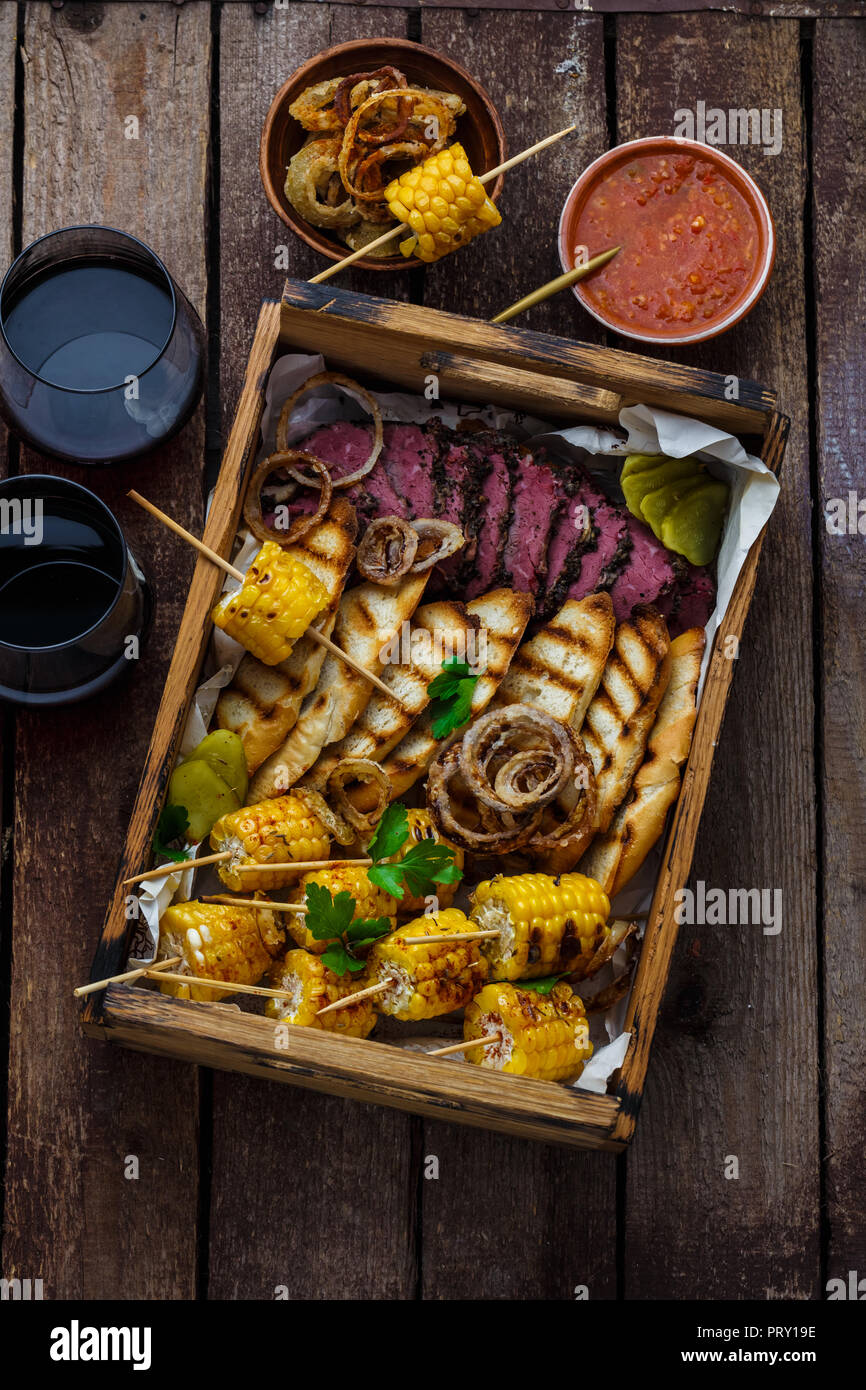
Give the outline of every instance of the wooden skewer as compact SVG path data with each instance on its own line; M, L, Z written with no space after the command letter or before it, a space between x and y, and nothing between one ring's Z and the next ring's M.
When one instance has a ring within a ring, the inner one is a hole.
M324 282L342 270L404 232L411 230L404 222L388 230L373 241L355 251L311 278L309 283L316 284ZM482 185L488 183L518 164L576 130L576 124L573 124L537 142L479 177Z
M374 863L370 857L359 859L342 859L311 861L288 861L281 863L267 863L237 865L234 871L240 874L265 871L296 871L308 872L332 867L355 866L369 867Z
M75 988L73 992L74 997L79 998L101 990L111 984L131 981L153 971L162 971L180 963L184 957L176 956L157 963L138 968Z
M344 997L322 1008L317 1011L318 1016L347 1007L356 1002L386 991L393 987L393 981L389 980L371 986Z
M165 876L174 871L185 871L190 868L198 868L221 862L231 857L233 851L224 851L196 859L189 859L166 865L160 866L123 881L123 886L130 886L154 878Z
M621 248L614 247L598 255L581 265L553 279L516 302L493 318L490 322L498 324L506 322L536 304L545 300L582 279L609 262Z
M211 979L166 971L160 974L156 974L156 978L187 985L204 986L223 993L233 994L238 992L254 995L284 999L293 997L293 992L269 987L250 985L229 981L216 981ZM152 967L145 972L149 978L155 974L156 968Z
M427 1052L426 1057L440 1057L462 1052L470 1048L485 1047L495 1042L499 1042L503 1039L500 1031L482 1038L467 1040Z
M134 490L130 490L127 495L149 513L226 573L242 583L246 577L244 573ZM313 626L309 626L304 633L374 686L388 698L404 709L403 703L381 679L358 662L330 639Z
M230 905L247 906L269 910L284 911L292 911L303 914L308 911L307 905L302 903L282 902L267 900L259 900L252 898L235 897L226 895L205 895L200 898L200 902Z
M477 931L453 933L432 934L428 936L410 937L401 938L405 944L431 944L443 942L463 942L498 937L502 933L497 929L486 929Z

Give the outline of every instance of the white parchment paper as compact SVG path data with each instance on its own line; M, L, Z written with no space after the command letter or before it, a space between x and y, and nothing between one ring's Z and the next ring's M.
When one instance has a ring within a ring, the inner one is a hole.
M481 407L465 403L432 401L411 393L373 392L386 422L423 423L435 417L453 429L467 417L518 434L528 442L543 442L552 454L580 462L609 494L616 495L620 460L628 453L661 453L677 458L694 455L706 464L708 471L731 485L731 501L717 560L717 601L706 627L706 643L699 690L700 699L712 645L749 550L768 520L779 494L779 482L760 459L747 453L735 437L701 421L642 405L623 408L619 418L621 432L586 425L558 431L534 416L494 406ZM206 734L221 689L229 684L244 653L239 644L215 628L203 680L195 693L181 744L181 755L189 753ZM602 1094L625 1057L630 1035L622 1030L628 1004L628 995L602 1018L596 1016L590 1021L595 1054L574 1087ZM282 403L310 377L326 369L321 355L287 354L276 361L268 380L259 459L274 451L276 425ZM160 916L173 899L186 900L192 895L193 870L180 868L140 886L140 909L148 931L137 934L138 958L147 963L156 955ZM363 409L347 393L324 386L304 397L292 417L287 444L294 445L316 428L342 419L363 420ZM664 836L627 888L612 902L612 915L643 912L649 908ZM232 563L245 572L260 546L244 528ZM625 966L631 947L621 947L598 978L599 988L617 977ZM238 581L227 575L222 592L238 589Z

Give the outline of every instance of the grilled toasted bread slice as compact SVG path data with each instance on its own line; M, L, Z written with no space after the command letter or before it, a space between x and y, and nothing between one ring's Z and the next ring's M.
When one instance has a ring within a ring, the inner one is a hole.
M402 703L398 704L375 691L344 738L324 750L304 783L323 792L330 774L340 761L347 758L361 758L381 762L409 731L415 720L429 703L428 685L441 670L442 662L452 656L471 655L476 632L480 627L480 618L469 615L462 604L441 600L417 608L406 634L401 633L399 655L407 658L385 666L381 673L383 681Z
M616 810L627 794L636 770L643 758L648 738L670 678L670 641L665 620L652 606L638 606L633 611L631 620L617 626L612 650L605 667L599 688L588 709L581 733L595 773L598 799L597 826L600 833L606 832Z
M578 730L596 692L614 640L615 622L612 602L608 592L592 593L581 600L568 600L550 621L519 648L492 702L493 708L517 702L534 705Z
M609 897L613 897L631 880L662 833L668 811L678 796L682 769L688 757L697 713L696 696L705 641L704 629L694 628L683 633L672 642L670 680L648 740L646 754L634 777L630 792L614 816L607 833L596 838L580 861L580 871L598 880Z
M261 765L251 782L248 800L254 802L277 796L295 784L314 764L325 745L343 738L370 697L371 685L344 662L329 652L324 659L317 688L306 697L295 725L280 747ZM384 664L384 651L416 609L431 572L407 576L393 589L367 582L343 594L334 629L334 641L366 669L378 675Z
M326 648L304 635L295 644L288 658L276 667L266 666L250 654L244 656L231 683L220 695L216 709L216 721L219 728L233 731L241 737L249 772L253 773L282 742L297 720L303 699L317 683ZM332 633L341 596L354 557L357 522L355 508L344 498L334 498L325 518L287 551L306 564L327 589L329 601L317 626L327 637Z
M469 616L479 618L484 634L484 643L480 645L485 671L475 685L471 713L474 718L487 707L504 677L534 609L534 600L530 594L500 587L467 603L466 610ZM431 714L426 710L383 763L391 788L392 800L407 790L426 770L443 743L433 736Z

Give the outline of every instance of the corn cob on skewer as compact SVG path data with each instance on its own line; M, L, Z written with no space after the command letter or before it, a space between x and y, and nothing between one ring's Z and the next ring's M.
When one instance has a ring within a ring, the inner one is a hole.
M328 603L328 591L307 565L273 541L266 541L250 565L240 590L226 595L219 601L212 613L213 622L242 645L265 665L274 666L288 658L294 644Z
M334 898L338 892L347 891L355 900L355 909L352 920L388 917L393 930L396 925L397 900L370 882L365 868L346 865L337 865L303 874L298 883L295 896L299 902L303 902L308 884L319 884L328 889ZM305 925L304 917L299 914L291 914L288 920L288 932L299 946L316 955L322 955L328 947L327 939L317 940Z
M468 1041L499 1033L500 1039L484 1048L473 1047L464 1054L467 1062L515 1074L553 1081L571 1080L579 1076L593 1051L583 1002L566 983L560 981L547 996L503 982L487 984L466 1008L463 1038Z
M459 909L449 908L429 917L419 917L372 946L363 985L372 986L390 981L392 988L376 997L377 1008L382 1012L405 1021L432 1018L465 1006L486 978L487 968L476 942L439 942L428 945L406 944L404 937L421 937L468 930L469 922Z
M434 825L432 818L427 810L410 808L408 812L408 839L394 857L394 862L399 862L412 847L426 840L436 844L448 845L453 850L455 863L462 870L464 866L464 854L462 850L450 846ZM401 915L416 915L424 912L428 901L423 897L411 896L404 887L404 897L397 902L397 909ZM454 884L437 884L435 890L439 909L447 909L452 905L458 885Z
M424 262L433 262L501 223L501 214L486 194L483 185L473 173L462 145L455 143L433 155L391 182L385 190L385 199L392 214L398 222L407 224L415 235L399 243L403 256L416 256Z
M473 896L472 922L481 929L497 929L500 936L483 941L480 946L490 965L491 981L537 978L566 971L580 978L608 934L609 900L595 880L575 872L554 877L539 872L510 876L499 875L478 885Z
M284 933L274 913L266 909L242 908L191 901L171 906L164 912L160 921L158 960L179 955L184 959L177 972L230 983L256 984L266 972L284 943ZM168 981L160 986L162 991L180 998L212 1002L232 993L231 987L222 992L199 985L184 985Z
M377 1015L371 999L359 1001L343 1009L319 1016L320 1009L355 991L357 981L349 974L338 976L325 965L319 956L302 949L288 951L283 958L273 962L269 975L269 982L273 987L290 990L294 997L289 1000L268 1000L265 1013L270 1018L300 1026L315 1027L353 1037L366 1038L375 1025Z
M293 861L306 862L328 859L330 849L330 837L323 823L299 793L293 792L280 797L254 804L223 816L211 830L210 845L217 851L232 850L232 857L219 865L217 872L222 881L235 892L258 888L276 889L293 883L297 876L291 867ZM237 873L238 865L286 864L285 872L275 871Z

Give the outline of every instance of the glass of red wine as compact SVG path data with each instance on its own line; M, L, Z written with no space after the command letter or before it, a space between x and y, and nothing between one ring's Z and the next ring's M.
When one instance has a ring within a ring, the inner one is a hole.
M144 574L127 546L119 524L102 501L83 486L58 476L20 475L0 481L0 699L24 706L49 706L70 703L99 692L120 675L134 668L151 622L153 597Z
M200 396L203 380L204 332L196 312L153 251L137 239L114 229L95 225L66 228L46 235L26 248L13 263L0 286L0 408L11 429L43 453L78 463L111 463L145 454L175 434L188 420Z

